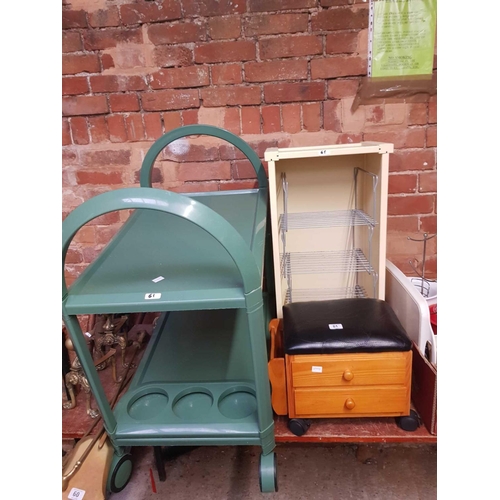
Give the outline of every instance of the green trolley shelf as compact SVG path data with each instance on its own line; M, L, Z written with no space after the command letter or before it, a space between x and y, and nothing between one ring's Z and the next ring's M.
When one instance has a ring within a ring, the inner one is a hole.
M140 187L118 189L93 197L73 210L63 222L62 255L63 268L62 305L63 319L90 384L114 451L107 487L110 492L120 491L128 483L132 470L131 446L254 445L262 447L259 470L261 492L277 491L274 425L267 368L267 303L264 299L263 287L268 197L268 184L264 169L256 153L241 139L225 130L205 125L193 125L176 129L157 140L148 151L141 168ZM257 175L258 188L244 190L183 195L151 187L151 175L154 162L162 150L177 139L193 135L208 135L224 140L238 148L250 161ZM161 312L140 364L127 390L113 409L108 402L78 321L78 314ZM70 287L66 286L64 275L65 256L73 238L80 228L96 217L113 211L133 209L131 215L107 246Z

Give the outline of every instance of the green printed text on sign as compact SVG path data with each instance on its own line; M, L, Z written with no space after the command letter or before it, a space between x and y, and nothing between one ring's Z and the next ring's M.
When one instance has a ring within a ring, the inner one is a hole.
M372 61L371 77L380 77L432 74L436 26L436 0L374 0L373 7Z

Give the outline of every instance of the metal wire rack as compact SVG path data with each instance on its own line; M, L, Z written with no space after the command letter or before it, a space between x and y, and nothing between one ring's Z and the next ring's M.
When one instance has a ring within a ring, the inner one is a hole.
M285 299L285 303L291 303L293 294L293 302L310 301L315 301L336 299L349 298L365 298L368 296L366 291L363 287L356 285L352 287L332 288L311 289L313 288L303 289L294 289L292 294L292 289L287 289Z
M296 274L336 273L367 272L371 274L375 271L363 253L360 249L354 249L352 250L346 250L319 252L320 251L306 252L294 252L286 253L281 256L282 260L282 268L285 276Z
M284 231L300 229L323 228L332 227L359 226L375 226L375 222L373 218L361 210L353 209L349 210L327 211L322 211L303 213L285 213L279 216L279 230Z

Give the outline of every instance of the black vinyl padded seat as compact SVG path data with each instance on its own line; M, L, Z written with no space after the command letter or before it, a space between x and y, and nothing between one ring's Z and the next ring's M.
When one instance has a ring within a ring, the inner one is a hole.
M290 355L379 352L402 351L409 351L411 347L411 341L390 305L383 300L367 298L349 298L343 299L323 301L301 302L286 304L283 308L283 333L285 353Z

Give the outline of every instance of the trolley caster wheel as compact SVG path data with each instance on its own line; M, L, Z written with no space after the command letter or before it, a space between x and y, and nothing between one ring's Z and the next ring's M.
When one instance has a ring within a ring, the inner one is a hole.
M289 420L288 425L289 430L295 435L297 436L301 436L305 434L310 427L312 421L308 420L294 418Z
M130 453L127 453L121 456L113 455L107 483L107 490L112 493L117 493L123 490L128 483L131 476L133 463L132 462L132 457Z
M262 493L273 492L278 492L277 473L276 453L273 452L267 455L261 454L260 458L259 475L259 480L260 490Z
M419 421L419 417L416 411L410 409L410 415L406 416L398 417L397 422L398 426L403 430L412 432L416 430L420 425Z

